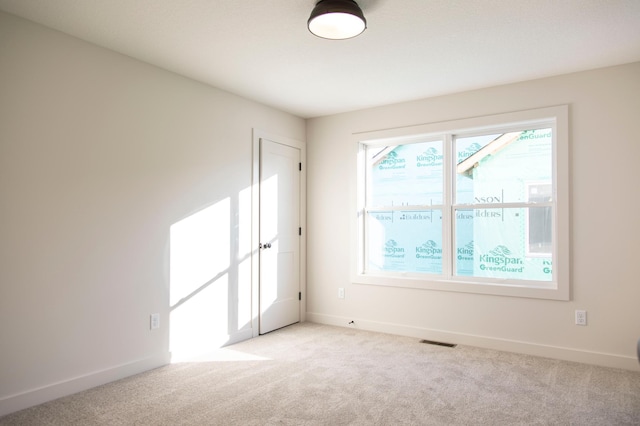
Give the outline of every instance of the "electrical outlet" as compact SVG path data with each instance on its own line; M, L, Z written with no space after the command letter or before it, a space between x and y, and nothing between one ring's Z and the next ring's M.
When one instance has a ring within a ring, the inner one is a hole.
M587 324L587 311L585 310L576 310L575 313L575 324L577 325L586 326Z
M343 299L345 298L345 289L343 288L338 288L338 298Z
M150 315L150 329L154 330L155 329L159 329L160 327L160 315L159 313L155 313Z

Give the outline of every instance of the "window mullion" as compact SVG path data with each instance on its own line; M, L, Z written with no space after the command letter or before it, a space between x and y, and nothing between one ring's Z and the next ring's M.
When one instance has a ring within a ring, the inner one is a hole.
M520 208L545 207L553 207L554 202L515 202L513 203L487 203L483 204L479 203L475 204L453 204L453 208L460 210L467 210L490 209L497 209Z
M424 211L439 210L443 210L444 206L442 205L416 205L412 206L383 206L365 207L364 211L367 213L375 211L392 211L396 212L397 211Z
M451 134L447 134L443 136L443 152L444 156L443 161L443 203L442 216L443 214L442 231L443 252L442 261L442 273L445 279L450 279L453 274L453 266L454 262L453 257L453 245L454 231L453 226L454 222L452 218L453 211L452 207L455 181L452 176L453 166L453 138Z

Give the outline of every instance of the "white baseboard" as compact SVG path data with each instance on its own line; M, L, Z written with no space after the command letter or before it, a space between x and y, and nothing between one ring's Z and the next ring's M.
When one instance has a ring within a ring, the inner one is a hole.
M253 329L251 328L246 328L248 329L241 330L232 335L230 335L228 340L227 343L223 346L226 346L241 342L242 341L249 339L253 337Z
M236 332L232 334L221 335L217 335L210 340L206 345L195 348L191 347L181 348L175 351L170 352L170 363L195 362L206 357L213 352L215 352L222 347L225 347L249 339L253 337L253 328L248 328Z
M365 330L438 341L530 355L583 363L607 367L618 368L635 371L640 371L640 365L635 357L629 357L612 354L594 352L562 347L552 346L512 340L481 336L416 327L397 324L357 319L307 312L306 318L308 322L345 327L351 327ZM353 324L348 323L353 320Z
M169 363L169 353L161 355L154 356L94 372L27 391L1 398L0 399L0 417L4 415L85 390L162 366Z

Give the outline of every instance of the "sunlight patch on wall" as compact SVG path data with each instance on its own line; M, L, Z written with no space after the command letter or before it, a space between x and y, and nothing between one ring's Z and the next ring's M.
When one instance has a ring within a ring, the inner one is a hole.
M239 192L238 201L238 269L238 296L237 300L238 316L238 331L252 326L251 295L251 235L252 207L251 203L252 191L252 187L248 187Z
M229 340L228 323L228 274L224 275L183 304L171 312L171 326L170 348L172 356L172 362L177 362L192 358L218 349Z
M229 339L229 271L231 256L231 232L230 199L226 198L217 203L186 218L170 227L170 349L173 361L218 348Z

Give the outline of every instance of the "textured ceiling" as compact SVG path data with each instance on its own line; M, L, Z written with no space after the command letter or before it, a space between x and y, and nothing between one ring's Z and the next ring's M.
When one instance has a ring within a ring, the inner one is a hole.
M205 83L304 117L312 117L607 66L640 61L640 0L357 0L368 21L368 29L360 36L351 40L333 41L316 38L306 30L306 21L316 0L0 0L0 9Z

